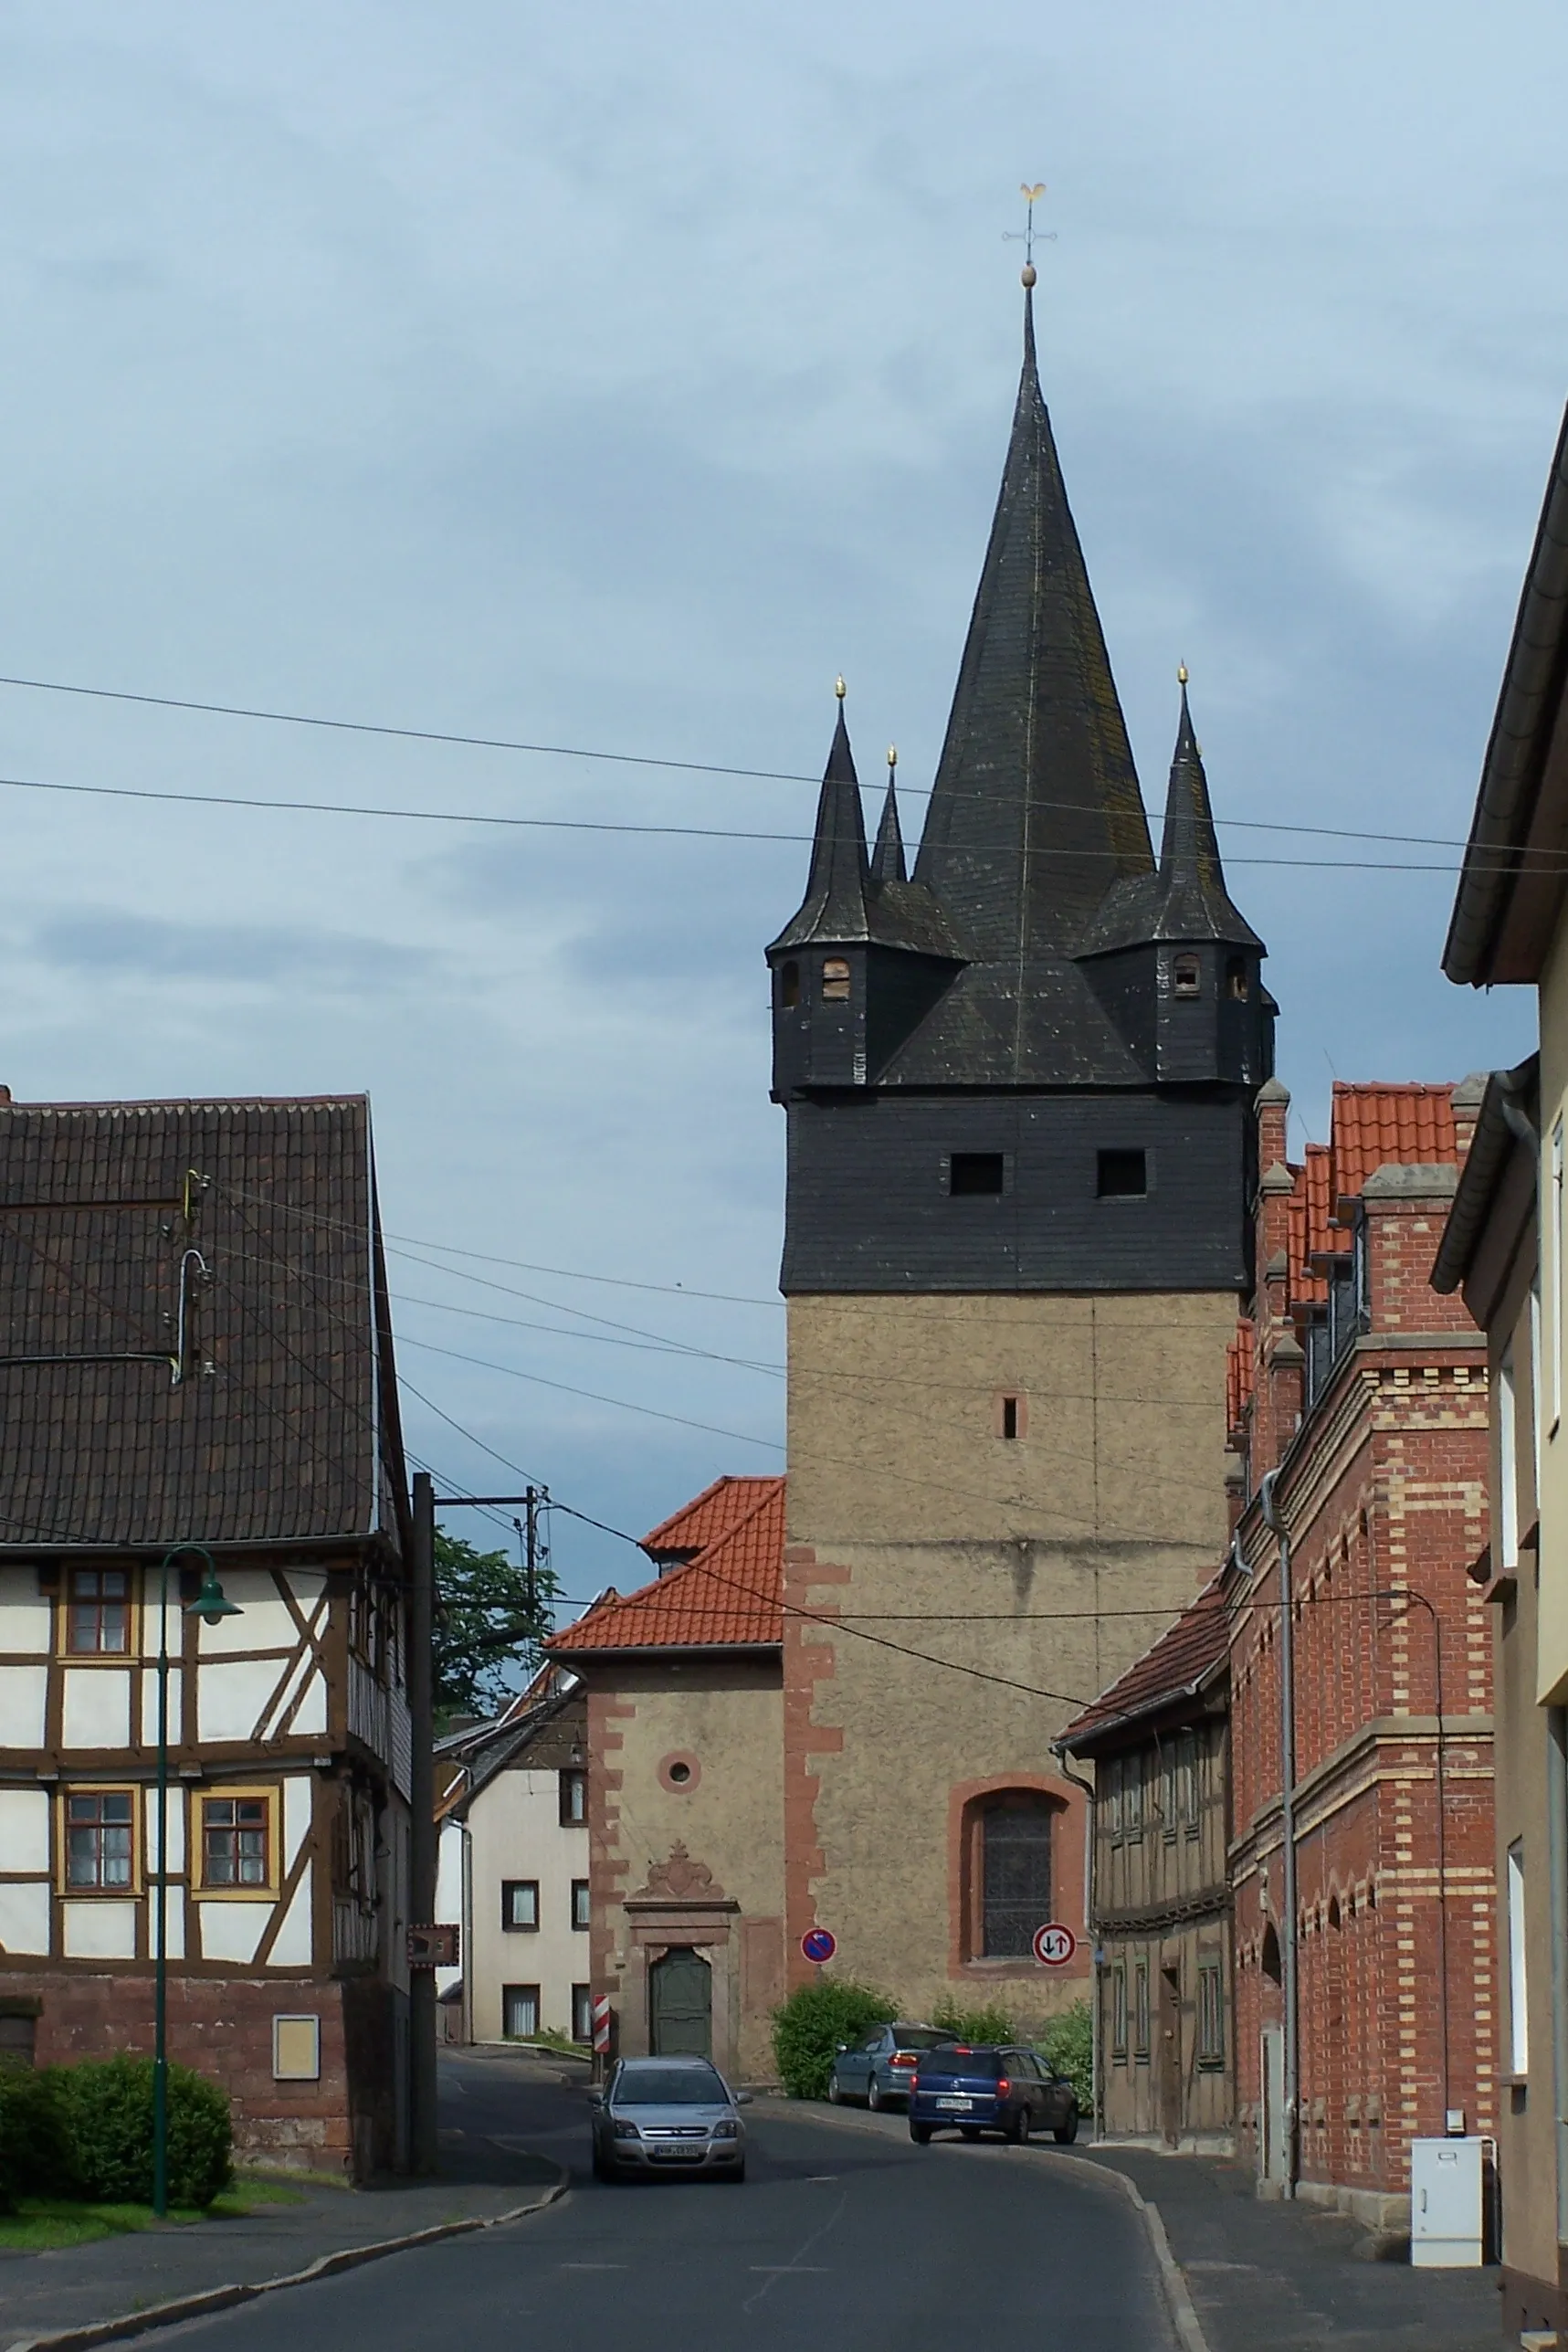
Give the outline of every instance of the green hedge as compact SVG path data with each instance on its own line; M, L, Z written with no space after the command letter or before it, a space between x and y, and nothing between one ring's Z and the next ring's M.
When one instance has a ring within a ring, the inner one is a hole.
M863 2037L873 2025L892 2020L900 2014L894 2002L879 1990L852 1979L824 1976L797 1988L773 2015L773 2044L780 2079L789 2097L826 2099L833 2061L837 2046Z
M1092 2032L1090 2004L1087 1999L1080 1999L1051 2020L1039 2039L1039 2048L1054 2071L1070 2080L1074 2085L1080 2113L1089 2117L1093 2115Z
M0 2073L0 2194L11 2208L20 2195L71 2195L94 2202L149 2203L153 2196L153 2060L122 2054L30 2073L8 2068ZM168 2193L171 2205L204 2208L227 2185L232 2173L229 2102L220 2088L190 2069L172 2063L168 2069Z
M975 2008L961 2008L951 1997L945 1994L934 2008L930 2021L933 2028L951 2036L958 2043L984 2046L987 2044L1014 2042L1018 2037L1011 2012L994 2001Z

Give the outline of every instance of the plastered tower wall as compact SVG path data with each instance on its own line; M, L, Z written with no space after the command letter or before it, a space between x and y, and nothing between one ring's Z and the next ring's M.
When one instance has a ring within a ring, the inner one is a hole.
M964 1809L992 1790L1036 1788L1061 1800L1052 1858L1055 1915L1082 1928L1083 1798L1049 1750L1070 1716L1131 1664L1211 1575L1225 1545L1226 1350L1235 1326L1235 1292L1174 1294L792 1298L789 1308L789 1534L785 1593L794 1608L844 1623L786 1622L786 1816L789 1825L790 1952L814 1923L835 1930L844 1967L886 1986L919 2012L945 1991L982 2000L990 1986L1017 2012L1043 2013L1083 1990L1088 1949L1070 1973L1048 1979L1031 1961L976 1957L965 1932ZM1005 1397L1016 1398L1017 1438L1003 1436ZM882 1648L866 1633L897 1640L923 1660Z

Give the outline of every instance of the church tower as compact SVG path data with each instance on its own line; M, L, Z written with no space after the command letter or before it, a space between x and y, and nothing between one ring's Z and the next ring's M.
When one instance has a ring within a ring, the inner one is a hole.
M833 1929L846 1967L892 1991L910 2015L994 1994L1025 2022L1081 1989L1088 1952L1064 1980L1033 1963L1028 1936L1051 1917L1082 1927L1082 1798L1050 1750L1061 1724L1134 1660L1215 1568L1226 1543L1225 1366L1239 1296L1250 1289L1251 1100L1272 1071L1273 1003L1261 981L1262 944L1228 897L1184 677L1158 862L1037 369L1031 292L1026 291L1024 365L998 501L913 876L908 877L893 777L870 856L841 692L802 907L772 945L774 1099L786 1110L789 1384L786 1748L790 1949L811 1925Z

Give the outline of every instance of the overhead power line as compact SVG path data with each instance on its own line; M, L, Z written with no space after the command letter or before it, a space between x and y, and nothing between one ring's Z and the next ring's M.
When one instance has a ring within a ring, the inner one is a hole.
M758 782L819 786L817 775L472 733L336 717L54 680L0 675L0 686L64 696L382 738L480 749ZM1215 820L1229 828L1410 846L1464 849L1464 839L1230 817ZM366 808L215 796L144 794L129 796L210 800L218 805L321 809L326 812L482 823L545 824L552 820L456 815L452 813ZM579 829L641 831L696 831L700 828L595 826ZM708 837L774 840L810 837L746 833ZM110 792L115 788L40 785L25 788ZM931 789L900 782L904 797L929 797ZM1029 805L1043 809L1068 806L1037 800ZM0 779L22 786L23 779Z

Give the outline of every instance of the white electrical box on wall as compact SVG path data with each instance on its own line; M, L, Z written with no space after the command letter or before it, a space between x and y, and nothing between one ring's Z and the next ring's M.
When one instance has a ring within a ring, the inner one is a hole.
M1410 2144L1412 2221L1411 2226L1411 2262L1414 2266L1447 2267L1479 2267L1483 2260L1483 2140L1478 2136L1416 2139Z

